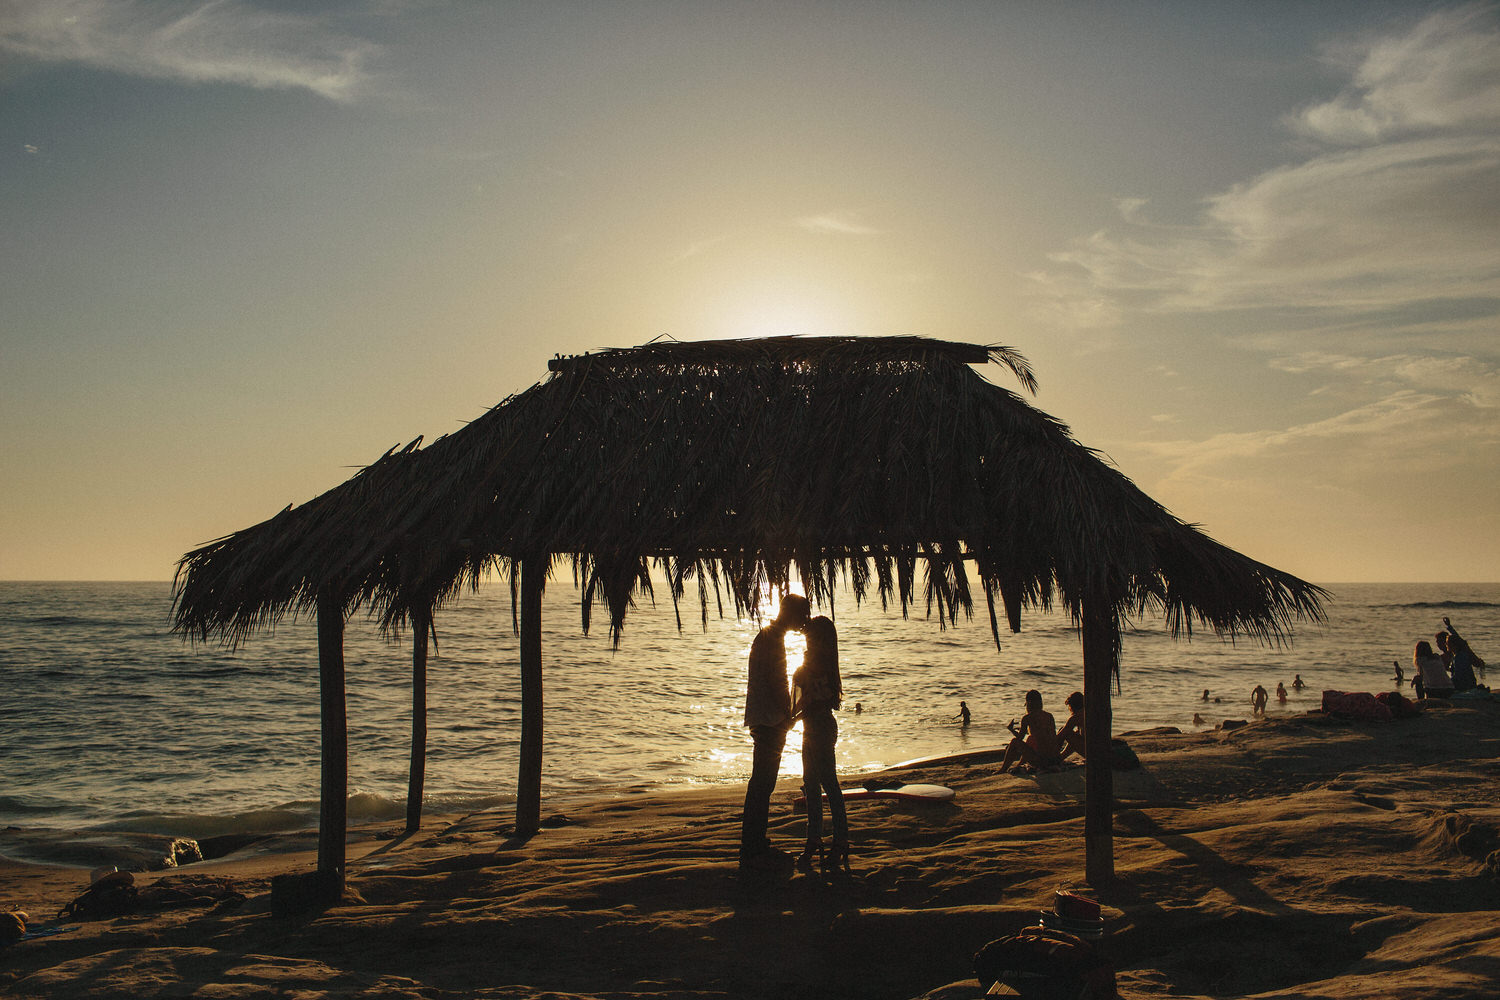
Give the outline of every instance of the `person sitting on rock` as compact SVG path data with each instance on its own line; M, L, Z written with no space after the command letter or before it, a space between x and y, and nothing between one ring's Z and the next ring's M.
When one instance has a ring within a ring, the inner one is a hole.
M1070 714L1058 736L1059 758L1065 758L1074 752L1081 758L1086 758L1084 700L1081 692L1075 691L1064 700Z
M1000 773L1007 773L1014 764L1024 764L1037 768L1053 767L1060 763L1057 731L1054 717L1042 708L1043 702L1041 694L1036 690L1029 690L1025 696L1027 712L1019 722L1013 720L1007 725L1014 737L1007 747Z
M1419 698L1448 698L1454 691L1454 686L1441 657L1433 650L1432 645L1425 640L1420 640L1415 644L1413 656L1414 682Z

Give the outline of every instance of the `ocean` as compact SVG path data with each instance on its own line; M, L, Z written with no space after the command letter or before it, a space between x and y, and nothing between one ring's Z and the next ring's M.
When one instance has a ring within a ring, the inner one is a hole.
M318 679L315 622L293 620L230 651L216 644L191 645L169 632L169 583L0 582L0 831L0 851L41 831L120 831L190 838L303 829L316 825L319 772ZM545 751L543 811L565 811L568 799L746 779L751 749L741 722L745 662L756 623L711 615L705 628L696 603L683 605L681 631L669 599L633 610L617 652L598 613L592 635L582 635L578 593L565 569L549 585L544 604ZM1196 633L1191 641L1170 639L1159 620L1139 620L1123 640L1120 689L1114 699L1115 733L1169 725L1186 730L1250 716L1249 693L1258 682L1272 692L1269 714L1300 713L1318 706L1323 689L1389 691L1395 661L1409 675L1413 643L1438 631L1445 614L1480 654L1500 665L1500 584L1332 584L1326 625L1302 624L1286 647ZM856 608L850 596L835 603L846 697L838 747L840 772L851 776L907 759L1001 744L1028 688L1038 689L1061 722L1065 695L1081 687L1080 638L1064 614L1030 613L997 652L982 604L973 618L943 628L917 606L907 619L873 601ZM429 670L426 810L444 812L500 808L514 801L520 724L518 655L508 584L496 581L440 611ZM356 615L346 635L351 822L403 817L410 737L410 637L388 642L375 625ZM783 774L801 773L795 732L783 760ZM955 721L961 699L974 713L967 728ZM1273 695L1279 681L1291 692L1283 705ZM1290 691L1298 673L1307 687Z

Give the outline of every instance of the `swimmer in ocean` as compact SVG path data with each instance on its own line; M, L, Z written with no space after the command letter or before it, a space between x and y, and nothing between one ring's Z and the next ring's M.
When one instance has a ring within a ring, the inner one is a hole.
M1257 684L1253 689L1251 695L1251 701L1254 714L1263 715L1265 711L1268 700L1268 693L1261 684Z
M1300 677L1300 674L1295 674L1293 683L1292 685L1293 689L1300 692L1305 686L1305 684Z

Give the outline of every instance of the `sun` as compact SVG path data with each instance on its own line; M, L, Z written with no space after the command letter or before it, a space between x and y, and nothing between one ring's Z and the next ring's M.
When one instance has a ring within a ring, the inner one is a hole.
M727 331L730 336L741 338L755 338L793 336L835 336L848 334L848 317L829 296L820 296L803 291L793 292L760 291L755 295L731 306L727 312Z

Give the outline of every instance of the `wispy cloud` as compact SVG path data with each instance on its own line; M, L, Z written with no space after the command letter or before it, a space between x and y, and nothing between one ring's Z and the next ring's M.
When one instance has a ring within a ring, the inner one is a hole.
M1289 119L1301 135L1318 143L1310 156L1207 197L1199 221L1187 227L1152 226L1140 200L1120 201L1120 223L1051 256L1057 266L1034 275L1040 305L1053 320L1106 328L1134 313L1293 309L1305 311L1308 326L1342 322L1357 309L1366 325L1378 325L1385 310L1390 322L1411 323L1411 302L1471 303L1491 299L1486 318L1500 311L1500 32L1494 7L1475 7L1432 14L1404 35L1366 42L1357 58L1345 53L1352 67L1351 85L1335 99L1306 107Z
M1259 458L1287 459L1291 453L1309 445L1316 454L1329 455L1333 443L1342 445L1332 453L1348 452L1353 447L1362 457L1371 453L1358 445L1376 447L1397 437L1409 439L1411 431L1420 426L1434 432L1443 426L1442 396L1410 390L1402 390L1326 418L1281 429L1246 432L1224 432L1202 440L1188 439L1155 442L1139 445L1140 449L1167 461L1174 470L1167 480L1242 474L1247 461Z
M729 234L716 235L691 242L687 247L670 258L670 263L679 263L699 256L724 243L733 237Z
M793 221L796 226L810 232L829 235L864 237L880 235L881 231L862 222L858 214L850 213L829 212L799 217Z
M1441 394L1482 410L1500 410L1500 369L1493 364L1477 358L1466 356L1425 355L1408 353L1364 357L1323 351L1310 351L1292 355L1271 358L1270 364L1273 369L1298 374L1329 374L1383 390L1401 388Z
M1051 256L1052 264L1032 275L1037 314L1060 329L1089 333L1089 345L1142 337L1187 317L1256 352L1265 368L1256 376L1241 367L1239 379L1265 379L1268 404L1257 416L1214 419L1216 429L1194 435L1193 416L1175 424L1158 414L1150 426L1173 440L1122 441L1114 448L1156 468L1152 492L1194 509L1202 504L1241 505L1246 525L1277 504L1336 536L1362 510L1419 518L1437 510L1469 518L1475 530L1493 533L1500 485L1500 354L1494 335L1500 312L1500 8L1492 4L1442 10L1393 32L1329 51L1349 75L1335 96L1294 110L1285 119L1297 158L1203 198L1198 216L1183 226L1154 222L1150 205L1128 198L1117 203L1118 221Z
M1477 498L1490 496L1500 485L1492 459L1500 448L1500 368L1473 357L1438 357L1409 354L1365 358L1321 351L1273 358L1272 367L1289 373L1329 377L1321 393L1335 404L1330 416L1280 427L1218 433L1205 437L1131 443L1133 448L1164 463L1166 473L1158 488L1191 484L1223 490L1257 477L1274 478L1289 469L1318 470L1304 484L1336 485L1353 497L1359 493L1352 484L1402 469L1404 474L1429 476L1434 482L1468 483ZM1473 511L1493 510L1493 505L1482 499Z
M338 33L319 17L265 9L240 0L219 0L207 3L178 0L13 0L0 6L0 51L44 62L67 62L130 75L197 83L229 83L264 89L304 89L338 102L354 100L369 83L365 63L377 50L373 44Z
M1500 74L1492 9L1476 4L1431 15L1408 33L1367 43L1341 46L1329 49L1330 60L1352 70L1351 87L1333 100L1312 105L1293 117L1295 127L1320 140L1362 145L1434 131L1493 130L1500 122Z

